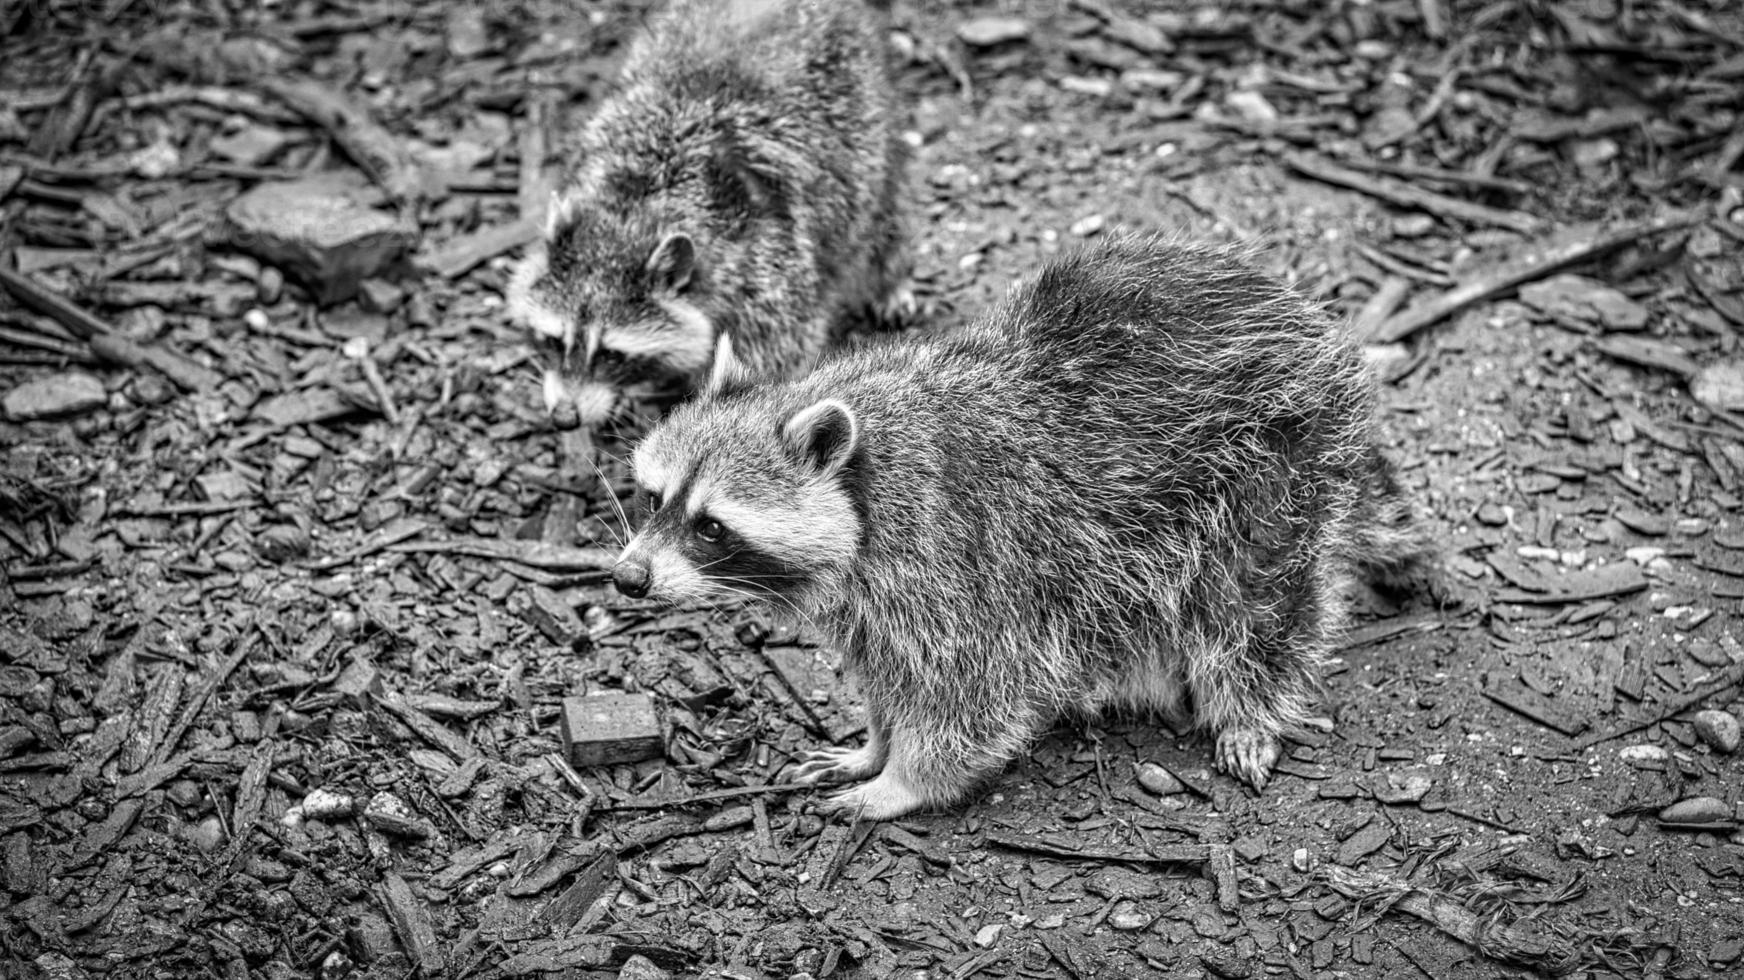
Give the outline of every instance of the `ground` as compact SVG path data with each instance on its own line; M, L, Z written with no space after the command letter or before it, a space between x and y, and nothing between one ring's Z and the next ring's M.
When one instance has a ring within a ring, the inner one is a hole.
M1744 656L1733 627L1744 590L1744 391L1736 342L1744 321L1744 12L1723 0L1140 3L1132 0L893 6L900 89L912 101L917 279L925 330L962 322L1073 241L1127 227L1253 242L1263 263L1355 322L1383 379L1384 440L1445 554L1445 581L1426 594L1362 593L1319 712L1261 794L1212 771L1209 739L1136 718L1066 722L975 798L952 810L875 826L819 817L816 792L787 783L794 758L862 734L834 653L755 610L656 610L613 593L602 571L623 528L610 496L628 481L613 439L596 475L542 416L535 351L503 316L502 290L570 128L596 105L641 4L530 1L501 5L26 1L0 13L0 396L0 972L9 977L931 976L1704 977L1744 971L1744 764L1734 750ZM582 736L579 751L652 750L643 762L595 765L565 751L563 698L631 694L612 741Z

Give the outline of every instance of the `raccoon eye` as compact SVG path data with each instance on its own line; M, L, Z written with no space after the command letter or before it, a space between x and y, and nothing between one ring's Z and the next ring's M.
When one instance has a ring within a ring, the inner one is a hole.
M625 363L625 355L619 351L607 348L601 348L595 352L592 366L596 368L613 369Z
M706 518L698 524L696 530L697 535L705 541L712 543L718 542L725 533L725 528L720 522L711 518Z

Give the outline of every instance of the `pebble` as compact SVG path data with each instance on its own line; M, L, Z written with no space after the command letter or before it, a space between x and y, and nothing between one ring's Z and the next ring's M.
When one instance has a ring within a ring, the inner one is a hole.
M1704 796L1687 798L1664 808L1659 812L1658 817L1662 822L1685 824L1699 824L1730 820L1732 816L1731 809L1725 802L1713 797Z
M970 20L958 26L957 37L971 47L984 48L1026 39L1031 34L1032 26L1028 21L1018 17L988 16Z
M1006 926L1002 923L992 923L981 928L974 936L974 943L983 948L991 947L999 938Z
M1292 868L1301 873L1307 873L1314 867L1315 863L1307 848L1299 847L1294 850L1291 857Z
M1135 931L1143 929L1151 924L1153 917L1140 910L1130 902L1120 902L1109 916L1107 921L1112 928L1121 931Z
M67 372L23 383L7 392L3 400L5 415L16 420L39 419L83 414L102 408L108 402L108 395L100 379L83 372Z
M1090 215L1074 223L1069 230L1073 236L1083 238L1091 237L1103 230L1105 223L1105 217L1100 213Z
M625 962L618 975L618 980L667 980L672 975L664 970L642 955L638 954L629 957Z
M349 816L355 809L355 799L350 795L323 789L315 789L306 795L301 805L302 812L305 817L313 819L328 820Z
M363 818L366 823L384 833L407 838L421 839L431 836L434 829L432 825L395 794L383 792L373 796L363 813Z
M1689 381L1690 394L1702 405L1711 409L1738 410L1744 407L1744 361L1734 359L1708 365L1701 368Z
M1427 776L1419 773L1388 773L1386 777L1386 785L1375 790L1376 799L1385 804L1394 805L1419 802L1426 796L1433 785L1433 781Z
M1158 796L1167 796L1181 792L1184 788L1180 780L1162 766L1149 762L1135 763L1135 771L1138 783L1145 789Z
M1727 711L1710 709L1699 712L1695 717L1695 729L1698 736L1717 751L1726 754L1733 754L1739 749L1741 738L1740 722Z
M1665 762L1668 758L1668 752L1659 746L1647 744L1641 744L1624 747L1618 753L1618 757L1623 761L1632 764Z

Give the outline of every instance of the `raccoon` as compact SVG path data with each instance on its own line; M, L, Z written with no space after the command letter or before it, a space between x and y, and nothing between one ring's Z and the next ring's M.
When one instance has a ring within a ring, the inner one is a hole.
M888 319L908 309L906 233L901 215L907 155L886 56L881 15L862 0L675 0L631 45L615 89L579 135L572 170L552 203L545 235L513 273L507 292L510 315L548 346L543 400L561 426L599 425L630 399L664 389L689 390L706 377L718 336L729 336L745 367L764 379L798 376L869 309Z
M1054 261L971 326L938 337L869 345L827 360L808 378L776 384L746 384L724 344L705 394L678 408L635 449L632 466L649 515L613 568L621 593L679 603L748 596L812 621L838 646L866 701L869 736L863 748L814 752L797 773L806 781L870 779L825 805L879 819L952 803L1019 754L1062 714L1121 708L1154 711L1214 732L1217 765L1262 790L1280 752L1280 734L1303 719L1349 602L1342 587L1367 566L1398 572L1430 551L1373 436L1374 389L1353 339L1325 315L1252 267L1242 251L1159 238L1118 237Z

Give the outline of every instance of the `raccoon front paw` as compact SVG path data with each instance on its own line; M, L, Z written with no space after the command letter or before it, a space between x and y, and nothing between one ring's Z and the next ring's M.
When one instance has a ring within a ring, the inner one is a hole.
M877 326L886 330L897 330L905 328L921 319L921 303L909 284L905 283L890 291L872 310Z
M890 774L886 773L853 789L833 795L819 806L824 813L846 815L856 819L878 821L894 819L923 808L925 801L907 785Z
M1219 770L1246 781L1258 791L1263 790L1273 768L1281 756L1281 746L1277 738L1258 729L1234 728L1219 733L1216 743L1216 763Z
M883 761L868 745L855 749L834 747L808 752L803 762L794 773L794 779L799 782L813 784L824 782L845 782L871 778L879 774L883 766Z

